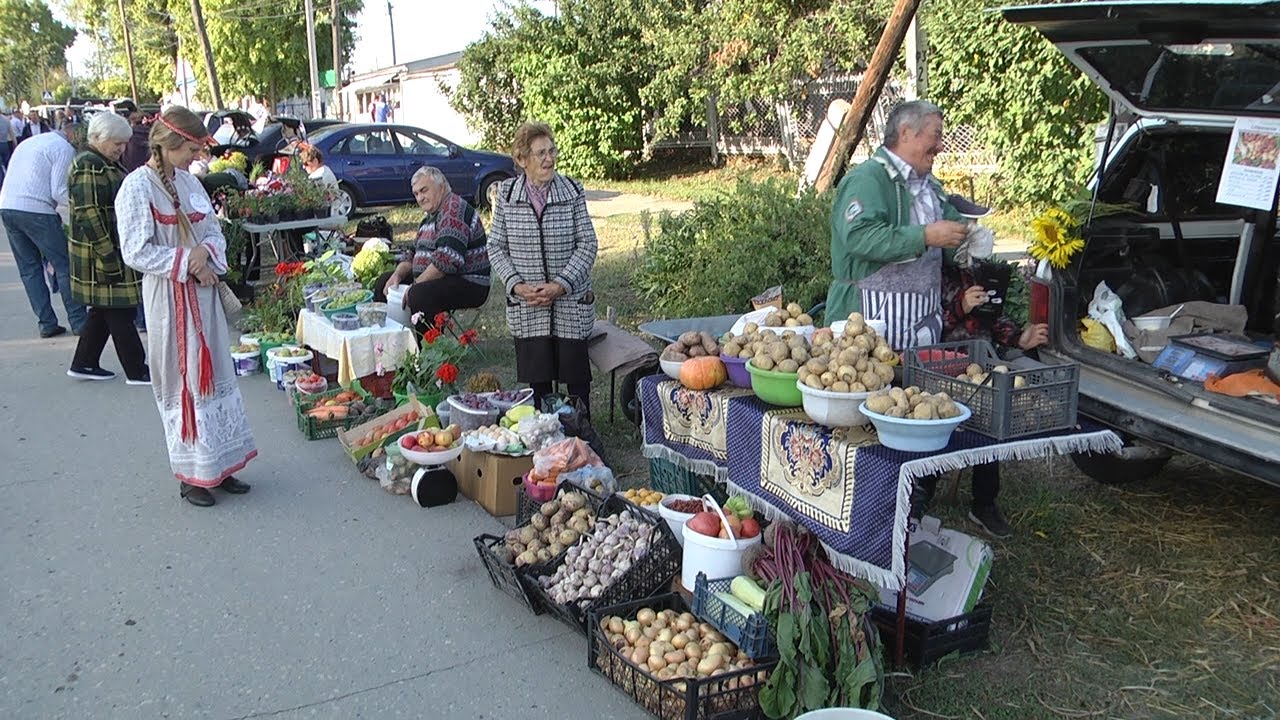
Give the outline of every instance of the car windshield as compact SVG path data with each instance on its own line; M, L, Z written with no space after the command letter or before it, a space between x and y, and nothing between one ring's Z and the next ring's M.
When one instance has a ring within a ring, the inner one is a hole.
M1081 47L1076 50L1080 58L1093 67L1113 89L1121 93L1136 107L1146 111L1189 112L1203 111L1224 114L1280 115L1280 41L1208 42L1193 45L1163 45L1144 42Z
M308 133L308 140L313 143L321 142L336 132L342 129L342 125L334 125L324 127Z

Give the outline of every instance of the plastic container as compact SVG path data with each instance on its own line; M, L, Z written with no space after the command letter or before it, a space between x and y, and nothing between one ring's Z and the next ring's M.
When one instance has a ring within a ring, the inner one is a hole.
M683 529L684 525L695 513L683 513L671 509L665 504L671 500L692 500L699 501L700 497L686 494L675 493L665 495L659 503L657 509L659 516L664 519L681 546L684 546Z
M533 482L528 472L524 474L522 484L522 489L525 495L531 500L540 504L553 499L557 490L557 486L553 485L541 485Z
M321 312L327 317L331 318L336 314L344 312L354 313L357 305L368 302L373 298L373 292L368 290L362 290L363 298L356 301L334 306L332 300L320 306Z
M711 494L721 505L728 499L726 487L718 482L714 478L677 465L664 458L656 457L649 460L649 483L652 488L667 495L682 494L698 497Z
M670 378L678 381L681 367L682 367L683 361L673 361L664 359L660 359L660 366L664 373Z
M464 448L463 444L459 442L448 450L433 452L407 449L400 440L410 434L407 433L394 441L399 444L401 455L406 459L419 465L428 466L444 465L460 456Z
M446 399L435 405L435 412L442 426L448 426L450 423L450 406Z
M336 437L339 431L347 429L369 418L350 414L345 417L330 419L323 419L307 415L307 411L312 409L319 403L335 396L342 392L342 388L338 388L313 395L300 394L295 397L295 411L299 431L310 441Z
M285 374L290 371L309 371L313 354L309 351L299 356L281 356L280 353L285 350L297 350L295 346L282 346L266 350L267 360L267 366L273 380L277 385L278 389L284 390L286 385L285 381Z
M800 407L803 403L802 395L797 387L798 373L791 373L761 370L748 361L746 367L751 377L751 387L754 393L762 400L773 405L784 407Z
M480 410L469 408L454 395L447 398L447 402L450 406L450 414L451 422L460 426L464 432L496 423L500 413L496 407L485 410Z
M477 551L495 588L521 602L535 615L543 614L544 609L527 587L528 580L524 575L517 573L515 567L502 561L494 550L504 544L504 538L492 535L483 534L472 539Z
M1130 319L1138 330L1160 330L1168 328L1172 321L1173 315L1163 315L1161 316L1147 316L1131 318Z
M731 593L731 585L736 576L709 580L704 572L697 575L693 595L693 613L699 618L708 622L742 649L747 656L756 659L775 656L777 650L772 631L766 618L762 612L755 612L747 616L719 598L716 593Z
M684 523L681 530L684 538L681 574L681 582L685 589L692 592L695 587L697 575L702 572L712 577L732 577L742 574L742 556L748 548L762 542L763 533L748 539L735 538L723 539L710 537L693 531ZM718 503L715 508L723 523L727 523ZM703 499L711 501L709 496Z
M753 720L764 717L759 705L759 694L777 664L777 659L758 662L751 667L706 678L660 681L645 669L640 669L611 644L600 625L602 619L611 615L631 620L640 609L691 611L688 605L679 595L668 593L620 604L593 609L589 616L588 666L606 678L648 712L661 720Z
M387 295L388 318L404 326L411 326L411 314L409 310L402 306L404 295L409 286L405 285L401 285L392 289Z
M872 412L866 407L865 400L859 409L875 425L880 443L887 448L909 452L931 452L940 450L946 447L954 430L970 418L971 410L966 406L956 402L962 413L955 418L931 420L922 420L892 417Z
M345 311L332 314L329 318L334 328L341 331L352 331L360 329L361 325L359 318L356 314L352 312Z
M236 376L248 376L262 373L262 364L260 351L253 351L251 352L231 352Z
M911 665L921 668L931 665L936 661L953 653L964 655L982 651L988 647L992 618L992 606L980 603L971 612L948 619L934 622L924 621L908 616L906 624L904 643L905 656ZM880 633L881 640L885 648L893 647L896 639L897 619L895 611L876 605L869 615Z
M720 358L725 365L727 371L729 383L737 387L746 388L751 388L751 376L746 367L747 359L720 354Z
M526 388L516 391L517 395L514 401L498 399L494 393L487 393L481 394L487 399L490 404L504 414L515 407L525 405L532 405L533 401L534 392L532 388Z
M797 380L797 388L801 391L803 407L807 416L818 424L835 428L845 428L865 425L870 422L859 409L862 403L872 393L868 392L839 392L812 388Z
M358 317L360 327L379 327L383 325L388 315L388 304L381 302L369 302L360 304L356 306L356 312Z
M857 708L826 708L807 712L801 715L797 716L795 720L894 720L894 718L875 711Z
M304 378L295 383L295 388L299 396L312 396L327 392L328 386L328 381L324 377L316 375L309 383Z

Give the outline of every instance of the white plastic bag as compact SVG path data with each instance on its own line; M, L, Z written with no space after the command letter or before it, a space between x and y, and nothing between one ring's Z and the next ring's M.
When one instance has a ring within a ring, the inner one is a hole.
M1096 286L1093 299L1088 306L1088 313L1091 318L1100 322L1109 330L1115 341L1118 353L1129 359L1136 358L1136 353L1125 337L1122 325L1125 319L1121 299L1102 281Z
M974 260L984 260L992 256L994 249L994 235L992 231L975 223L970 225L966 238L956 252L956 262L963 266L972 265Z

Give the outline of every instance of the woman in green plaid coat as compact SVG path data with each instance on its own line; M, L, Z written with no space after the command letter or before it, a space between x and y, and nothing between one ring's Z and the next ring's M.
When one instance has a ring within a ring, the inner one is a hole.
M108 338L112 338L128 384L151 385L144 349L133 321L141 295L140 275L123 262L117 228L114 201L126 173L119 160L133 132L125 118L110 112L94 114L89 124L87 149L76 156L71 165L68 183L70 214L69 254L72 296L90 308L68 374L75 378L89 380L111 380L116 374L101 367L100 360Z

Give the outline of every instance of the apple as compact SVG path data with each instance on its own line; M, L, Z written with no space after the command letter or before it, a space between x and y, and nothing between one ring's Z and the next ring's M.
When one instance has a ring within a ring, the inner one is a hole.
M742 533L742 522L737 516L729 512L726 516L728 524L728 528L732 533L734 537L741 537Z
M440 445L437 445L430 447L429 452L442 452L448 450L448 448Z
M401 438L399 442L403 449L414 449L416 443L414 437L407 435Z
M716 537L720 529L720 522L719 517L716 513L703 511L696 514L691 518L686 523L691 531L711 537Z
M455 438L451 432L443 431L435 433L434 441L436 445L443 446L447 449L448 446L452 444Z
M457 440L461 438L462 431L459 424L455 423L452 423L444 429L449 432L452 436L453 440Z

